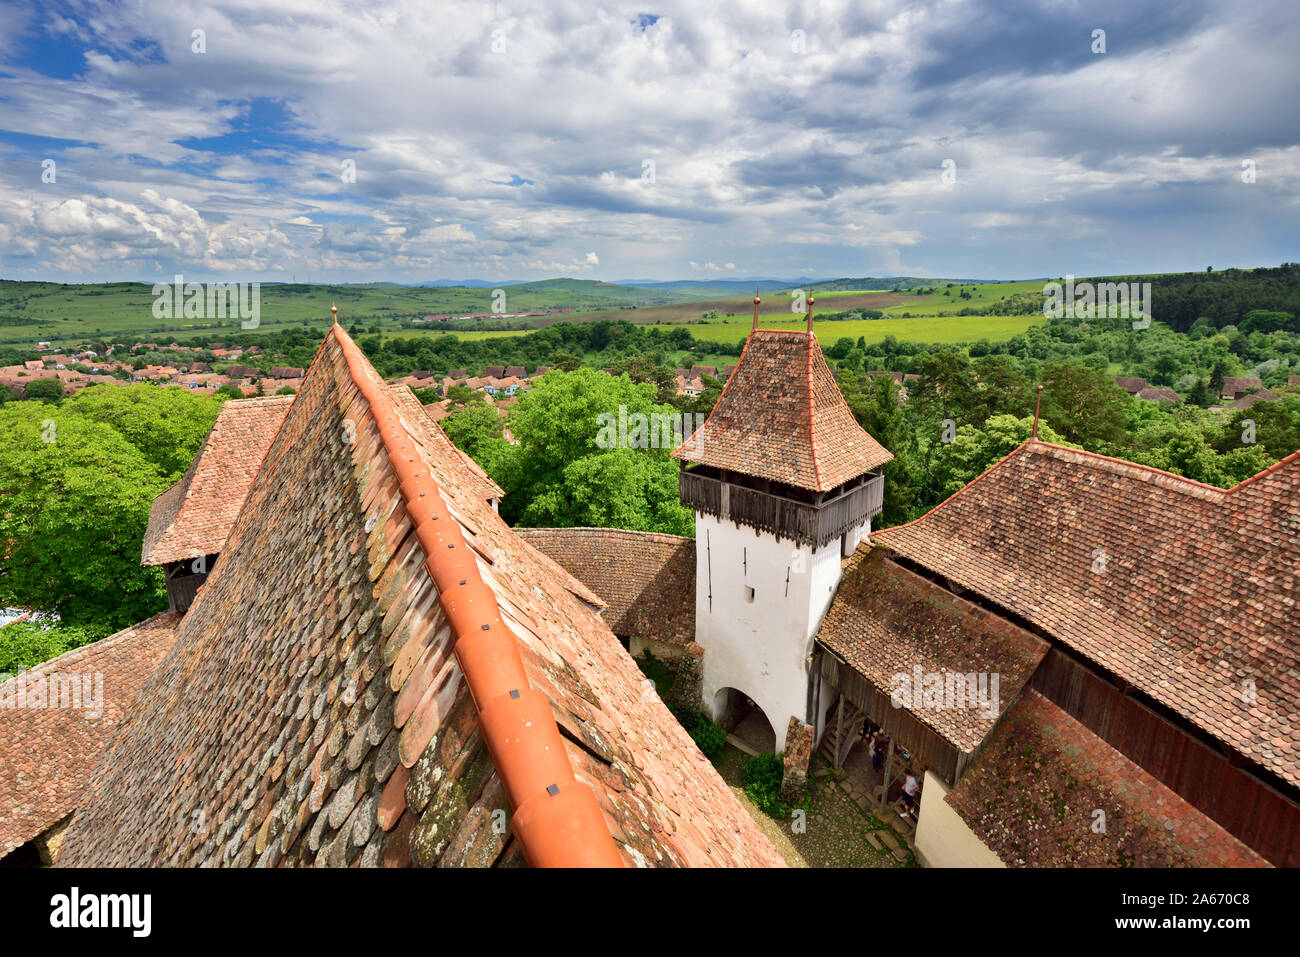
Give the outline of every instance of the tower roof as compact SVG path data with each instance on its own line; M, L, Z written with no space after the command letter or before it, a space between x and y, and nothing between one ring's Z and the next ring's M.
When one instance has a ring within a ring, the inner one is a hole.
M757 329L751 333L734 372L706 423L672 455L685 462L707 465L818 492L827 491L890 461L893 456L857 423L842 396L813 332Z

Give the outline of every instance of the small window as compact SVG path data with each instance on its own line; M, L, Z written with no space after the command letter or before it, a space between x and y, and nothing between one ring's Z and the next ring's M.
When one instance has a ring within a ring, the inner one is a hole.
M749 586L745 586L745 595L746 601L751 603L754 601L755 591L753 587Z

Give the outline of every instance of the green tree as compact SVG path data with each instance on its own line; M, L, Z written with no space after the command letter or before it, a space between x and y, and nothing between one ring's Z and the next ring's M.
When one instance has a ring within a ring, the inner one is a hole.
M677 462L669 457L671 442L660 435L660 447L622 447L622 442L653 445L648 428L642 436L633 434L640 415L648 427L651 415L661 415L660 424L678 415L674 408L654 402L655 386L583 368L567 373L555 372L544 377L512 408L508 424L517 444L502 452L499 458L480 463L507 492L500 509L509 522L533 525L570 525L594 522L617 522L619 527L674 532L689 527L689 513L678 504ZM629 424L628 433L608 443L620 419Z
M1055 363L1045 366L1043 376L1043 418L1052 423L1067 440L1081 444L1084 448L1095 449L1105 443L1119 441L1124 431L1126 406L1133 400L1107 376L1088 367L1072 363Z
M167 607L160 569L140 567L142 542L152 500L169 484L146 457L110 425L62 408L14 402L0 410L0 538L8 544L0 556L0 603L57 613L63 622L122 628Z
M39 378L27 383L25 391L25 397L30 400L39 400L46 403L54 403L64 395L64 384L56 378Z
M119 386L100 385L92 387L65 401L64 409L111 426L157 467L163 478L170 482L177 480L184 474L215 421L222 404L220 399L178 388L161 388L151 385Z
M438 423L454 444L481 465L492 460L501 454L501 445L505 443L503 432L504 421L496 407L483 402L472 402L464 404L451 406L449 414Z
M930 470L933 486L933 502L927 502L927 507L951 496L1029 439L1033 429L1033 416L1018 418L1008 415L999 415L990 418L979 428L969 425L962 425L956 429L953 442L936 444ZM1039 422L1039 437L1041 441L1068 445L1045 423Z
M892 376L879 376L868 379L846 371L840 375L839 386L851 411L861 426L895 457L882 468L884 479L882 511L874 527L883 528L910 520L919 482L918 470L915 463L917 452L914 434L901 409L899 389Z

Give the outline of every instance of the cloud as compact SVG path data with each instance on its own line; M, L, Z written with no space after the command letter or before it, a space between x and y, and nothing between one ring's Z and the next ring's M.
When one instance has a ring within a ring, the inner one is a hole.
M0 44L0 267L5 274L80 279L297 271L323 280L427 279L429 269L516 279L568 273L654 276L732 272L738 259L749 273L859 275L904 270L933 275L1016 276L1260 264L1294 258L1300 197L1300 72L1293 67L1300 15L1287 0L1240 6L1173 0L1153 10L1114 0L1084 6L1040 0L920 1L901 7L833 0L813 5L747 0L713 7L673 0L645 14L570 0L420 4L382 0L357 9L291 0L134 0L128 4L91 0L57 11L31 0L13 0ZM57 182L40 182L43 158L58 161ZM1240 182L1241 160L1257 162L1256 183ZM1092 52L1092 30L1106 29L1106 53ZM191 49L194 28L206 30L206 53ZM940 178L951 159L955 182Z

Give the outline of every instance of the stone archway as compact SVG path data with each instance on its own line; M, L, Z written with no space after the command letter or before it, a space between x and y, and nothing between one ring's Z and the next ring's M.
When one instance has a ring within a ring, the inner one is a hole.
M716 692L712 701L714 719L731 736L748 746L745 750L751 750L757 753L775 753L776 735L774 727L762 708L747 695L734 687L723 687Z

